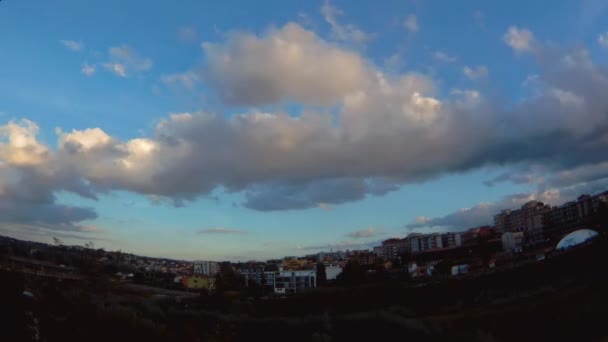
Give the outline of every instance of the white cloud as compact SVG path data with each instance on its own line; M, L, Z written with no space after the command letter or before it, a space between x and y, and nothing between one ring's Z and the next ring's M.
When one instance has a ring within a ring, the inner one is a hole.
M519 28L516 26L511 26L503 36L503 41L508 45L514 50L519 53L524 52L529 52L534 50L536 42L533 33L527 29L523 28Z
M599 34L597 40L599 45L604 48L608 49L608 32L604 32L606 33Z
M84 44L80 41L66 40L60 40L60 43L63 45L67 48L73 51L80 51L84 48Z
M104 63L103 66L106 69L121 77L127 77L126 68L124 64L116 63Z
M409 14L404 20L403 24L406 29L411 33L415 33L419 31L419 27L418 20L416 16L412 14Z
M543 165L549 174L605 161L605 151L608 146L608 98L603 94L608 87L608 71L592 64L584 50L567 51L568 63L564 63L564 54L545 60L539 69L539 89L535 96L508 106L485 99L475 90L458 90L444 98L435 80L417 73L387 74L365 61L359 54L326 42L294 23L260 37L243 33L228 35L225 42L205 46L209 64L206 74L221 95L238 104L262 104L293 101L303 104L325 104L334 109L330 114L325 107L317 111L307 108L296 116L281 112L246 111L229 117L205 111L173 114L158 123L149 137L122 140L99 128L58 132L58 145L53 149L36 139L37 127L33 122L13 122L1 127L0 152L0 194L11 206L42 210L34 204L44 202L51 218L73 224L96 214L81 207L77 217L56 216L62 212L52 198L56 191L68 191L93 200L100 193L115 190L126 190L179 205L220 188L243 193L244 206L257 210L287 210L319 207L319 203L333 205L385 194L405 184L494 165ZM599 169L588 174L602 174Z
M23 120L19 122L10 121L6 126L0 126L0 140L4 142L0 146L0 159L10 165L19 166L34 166L42 164L46 161L49 154L49 149L41 143L37 141L36 136L39 132L39 126L30 120Z
M152 59L140 57L134 49L126 45L122 45L109 48L109 53L110 61L103 64L104 68L112 72L121 77L128 77L131 73L142 72L149 70L152 66Z
M467 66L463 68L463 72L466 77L472 80L484 78L488 76L488 68L485 66L480 66L472 68Z
M304 29L296 24L291 23L278 30L272 30L262 37L241 33L232 33L224 44L204 43L203 48L208 58L207 82L217 90L221 98L227 103L256 105L290 100L308 104L327 105L338 103L348 94L356 90L366 82L369 70L365 62L358 54L338 47L322 40L312 32Z
M81 72L81 73L88 77L92 76L96 72L96 68L94 66L87 64L89 63L85 63L82 65Z
M338 22L338 17L344 13L341 10L331 5L329 0L325 0L321 8L321 12L325 20L331 27L331 34L334 39L350 43L363 44L372 39L373 35L364 32L351 24L343 25Z
M447 63L451 63L455 62L457 58L453 56L448 55L445 53L441 51L435 51L433 55L434 59L439 61Z

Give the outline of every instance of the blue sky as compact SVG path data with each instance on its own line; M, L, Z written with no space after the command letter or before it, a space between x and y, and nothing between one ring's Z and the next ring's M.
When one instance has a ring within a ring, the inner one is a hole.
M92 240L97 246L149 255L191 259L243 260L306 254L325 249L365 248L390 236L403 236L412 231L462 230L476 224L490 223L492 212L536 198L553 204L573 198L577 193L598 191L607 185L608 165L600 151L605 147L608 106L599 89L608 82L608 5L603 1L561 1L550 6L544 1L383 1L379 4L361 1L247 1L105 2L57 1L46 3L4 0L0 4L0 214L0 233L47 242L55 235L77 245Z

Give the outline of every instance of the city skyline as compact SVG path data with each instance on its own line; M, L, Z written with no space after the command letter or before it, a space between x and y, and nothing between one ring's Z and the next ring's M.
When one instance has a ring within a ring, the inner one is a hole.
M345 1L315 1L201 4L197 2L126 4L110 1L90 4L67 0L45 5L4 0L0 5L0 33L4 31L0 89L0 234L47 243L55 235L70 245L93 241L96 246L147 256L192 260L262 260L289 255L303 255L325 250L371 248L382 240L415 232L459 231L491 223L495 214L535 199L555 206L576 198L581 193L597 193L608 188L608 101L603 90L608 88L608 5L601 1L565 1L549 9L540 1L490 5L476 0L457 4L417 1L388 1L372 9Z

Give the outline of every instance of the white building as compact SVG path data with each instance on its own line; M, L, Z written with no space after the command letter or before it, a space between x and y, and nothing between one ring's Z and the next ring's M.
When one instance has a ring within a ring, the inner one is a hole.
M343 269L342 268L339 264L325 264L325 268L326 280L336 280L338 275L342 273Z
M502 246L505 251L522 252L524 243L524 232L504 232L501 238Z
M193 271L194 275L198 275L215 276L218 272L219 274L219 264L218 262L208 261L194 261L193 264Z

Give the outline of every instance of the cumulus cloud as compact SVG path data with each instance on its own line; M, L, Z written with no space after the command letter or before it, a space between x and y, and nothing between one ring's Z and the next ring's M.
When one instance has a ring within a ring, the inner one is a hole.
M348 237L356 239L367 238L373 237L379 234L377 229L373 227L369 227L369 228L358 230L347 234Z
M516 26L511 26L503 36L503 41L512 48L515 52L519 53L526 52L530 52L534 50L535 46L535 39L533 33L529 30L524 28L520 28Z
M321 13L326 21L331 27L331 34L332 38L349 43L359 44L363 44L372 39L373 35L364 32L351 24L343 25L338 21L338 17L343 16L343 11L331 5L329 0L325 0L321 8Z
M97 218L96 213L90 208L69 206L56 203L55 192L59 190L77 191L79 184L78 180L71 179L65 175L58 173L52 154L49 148L37 141L36 136L39 130L36 124L27 120L19 122L10 122L6 125L0 127L0 228L10 224L16 224L28 226L38 226L50 229L77 231L87 231L86 227L79 224L79 222Z
M210 228L202 229L197 232L200 234L218 234L237 235L241 235L246 234L249 232L243 230L228 228L221 227L217 227L215 228Z
M407 31L411 33L415 33L419 31L419 29L418 20L416 16L412 14L410 14L404 19L403 24Z
M172 114L158 123L149 137L122 140L99 128L67 131L59 130L57 147L48 146L37 140L37 127L31 122L15 122L3 127L5 134L0 149L0 159L19 175L26 168L52 185L45 194L47 203L54 204L52 196L56 191L68 191L93 200L103 191L125 190L181 205L220 188L244 194L244 207L262 211L318 208L320 203L333 205L384 194L409 183L425 181L448 173L463 172L485 166L542 165L549 174L604 162L608 138L608 99L603 93L608 87L608 72L602 67L593 64L586 50L574 49L541 61L537 90L530 98L508 106L492 103L476 90L457 90L442 99L434 79L417 73L386 74L363 60L359 54L326 42L295 24L289 24L260 37L242 33L228 35L225 42L205 45L209 63L205 76L226 100L242 104L296 101L305 104L337 105L334 111L306 109L296 116L280 112L250 111L230 116L206 112ZM77 215L72 222L79 222L87 215Z
M70 50L75 51L77 52L82 50L84 47L84 45L82 41L66 40L60 40L60 43Z
M474 80L484 78L488 76L488 68L485 66L480 66L471 68L467 66L463 68L463 72L466 77L472 80Z
M606 33L599 34L597 40L599 45L604 48L608 49L608 32L604 32Z
M322 40L312 32L304 29L296 24L291 23L278 30L274 29L260 37L245 33L232 33L224 44L203 43L203 48L209 62L205 80L215 88L224 102L240 105L258 105L290 100L308 104L323 105L337 104L349 93L355 90L365 82L369 71L364 60L356 53L340 48Z

